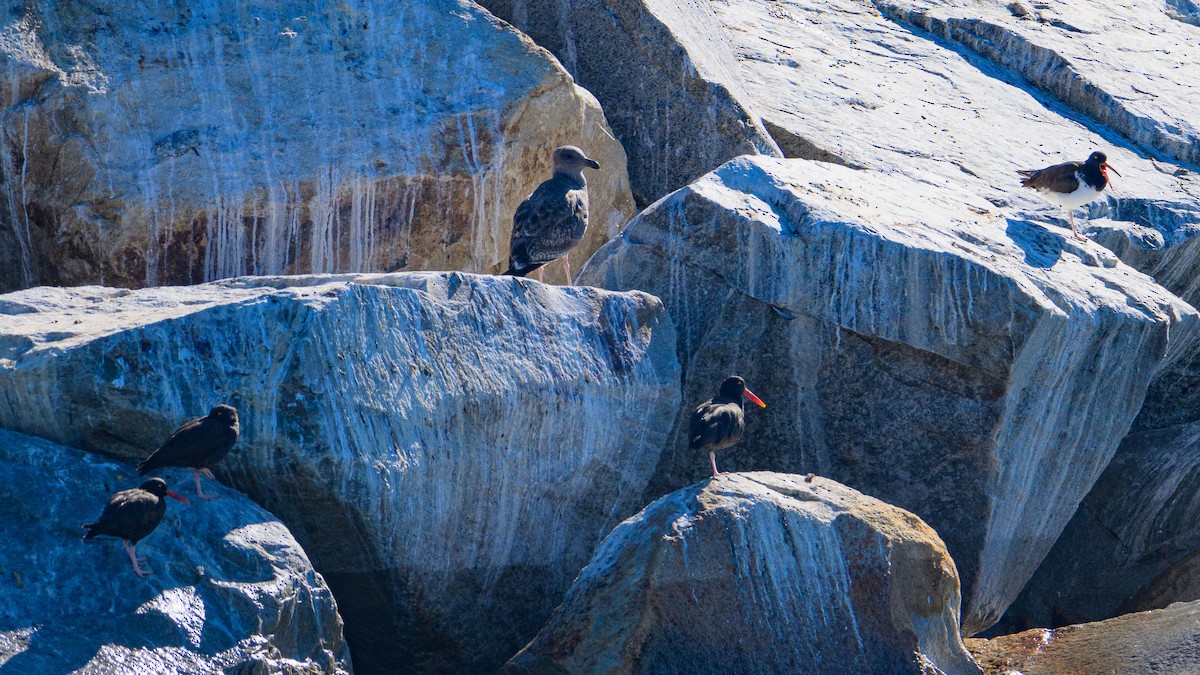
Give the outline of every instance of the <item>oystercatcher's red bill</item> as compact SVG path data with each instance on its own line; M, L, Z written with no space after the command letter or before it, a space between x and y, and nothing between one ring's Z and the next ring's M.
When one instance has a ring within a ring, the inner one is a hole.
M767 406L760 398L747 388L744 391L745 397L749 399L754 403L763 408Z
M168 496L173 498L186 504L190 504L189 500L181 495L171 490L167 490L165 494Z

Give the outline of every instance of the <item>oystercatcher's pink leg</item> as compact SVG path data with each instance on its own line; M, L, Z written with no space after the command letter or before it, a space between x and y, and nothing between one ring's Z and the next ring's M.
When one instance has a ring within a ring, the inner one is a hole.
M202 472L209 477L213 478L211 471L206 468L205 469L199 470L193 469L194 476L197 494L197 498L204 500L212 500L216 497L204 494L201 487L200 476Z
M712 466L713 472L713 477L718 477L722 474L718 470L715 461L715 451L710 451L710 461Z
M1070 225L1075 239L1081 241L1087 241L1087 238L1078 231L1074 222L1073 216L1073 212L1069 210L1068 212L1069 220Z
M139 561L144 561L145 557L139 558L136 554L136 545L131 545L126 539L121 539L122 543L130 559L134 571L141 579L154 573L150 570L144 569L139 565Z

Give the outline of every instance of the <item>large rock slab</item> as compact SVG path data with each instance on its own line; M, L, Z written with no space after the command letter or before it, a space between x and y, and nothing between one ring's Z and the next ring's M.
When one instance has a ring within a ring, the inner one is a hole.
M368 4L340 3L317 9L305 2L245 3L204 0L181 10L174 5L105 0L54 7L10 1L0 25L0 69L9 85L0 97L0 164L4 185L0 214L0 291L40 284L135 286L190 283L245 274L459 269L477 272L504 269L513 210L548 175L552 148L567 143L581 146L604 167L590 177L592 228L575 255L580 264L634 214L623 150L608 131L601 108L548 53L473 3L456 0L415 0L381 10Z
M987 675L1007 675L1014 672L1029 675L1078 675L1152 673L1156 675L1192 675L1200 670L1200 603L1178 603L1166 609L1125 615L1105 621L1070 626L1054 630L1037 629L988 640L966 640L967 644Z
M114 491L138 486L142 480L131 467L18 433L0 429L0 574L0 671L16 673L97 673L130 672L154 674L233 672L276 673L349 673L351 660L342 636L342 625L332 593L286 528L272 515L229 488L214 486L215 501L186 505L172 501L160 526L137 547L155 574L144 580L135 576L120 542L109 538L83 542L80 524L94 521Z
M1200 63L1193 57L1200 48L1200 30L1181 21L1177 3L1130 0L1114 3L1089 0L1067 3L1030 3L989 0L985 2L958 0L877 0L876 5L885 15L916 25L1020 74L1026 80L1100 124L1112 128L1154 156L1190 163L1200 162L1200 127L1193 112L1200 104Z
M1114 457L998 629L1010 632L1035 626L1048 627L1102 620L1125 613L1160 608L1173 603L1200 599L1200 491L1200 341L1195 333L1173 342L1168 358L1151 384L1142 408ZM1127 263L1148 274L1193 305L1200 302L1200 283L1193 271L1200 242L1191 228L1133 231L1110 228L1098 237Z
M1128 430L1170 342L1196 329L1196 311L1095 244L1080 245L1026 220L1004 216L983 198L950 185L920 183L898 175L801 160L741 157L659 202L632 221L621 237L600 250L581 274L581 282L614 289L644 289L662 298L675 322L684 400L649 493L660 494L704 476L705 462L685 449L684 427L692 405L712 395L713 386L728 374L741 374L769 408L749 411L746 436L721 462L726 469L766 468L821 473L918 514L942 534L963 578L965 632L979 631L996 621L1042 560Z
M1118 452L1065 528L1063 534L995 630L1014 631L1034 627L1054 627L1101 620L1127 613L1166 607L1172 603L1200 600L1200 470L1200 424L1194 423L1134 432L1122 440Z
M740 62L750 100L787 155L897 172L922 182L961 186L1018 216L1065 225L1065 214L1019 183L1015 170L1083 159L1093 150L1104 150L1121 173L1107 199L1090 205L1091 229L1115 227L1136 232L1169 232L1200 225L1200 175L1163 154L1132 142L1081 112L1069 99L1058 100L1012 70L925 30L922 11L903 9L924 1L873 2L858 0L783 0L767 3L750 0L712 0ZM1134 94L1129 100L1156 112L1142 120L1147 129L1168 129L1196 109L1194 79L1172 76L1150 82L1120 73L1113 85L1147 87L1163 96ZM1016 20L997 3L961 3L962 24L983 25L1003 13L1022 26L1050 32L1043 41L1047 49L1070 49L1081 63L1106 64L1113 37L1104 32L1062 36L1062 31L1037 22ZM1144 34L1144 25L1158 25L1162 10L1144 3L1112 5L1103 9L1091 1L1053 5L1042 12L1094 13L1126 36ZM1056 55L1000 38L988 45L1002 62L1010 54L1057 77L1070 74L1054 66ZM1142 61L1173 73L1197 69L1185 59L1161 55L1130 62L1136 77L1143 77ZM1164 40L1194 40L1195 29L1176 23ZM1091 91L1090 81L1079 81L1078 91ZM1099 83L1109 71L1103 65L1094 79ZM1194 46L1171 52L1177 55L1196 51Z
M758 472L726 475L667 495L615 528L583 571L548 625L505 669L511 673L585 672L592 673L734 672L743 673L815 672L930 673L979 673L958 636L959 586L954 564L936 533L916 516L824 478Z
M251 278L191 287L124 291L104 288L34 289L0 297L5 319L0 324L0 424L119 457L143 457L181 421L221 400L238 406L243 435L216 473L279 515L295 534L337 595L356 663L361 670L492 672L535 634L606 533L637 509L670 427L665 424L679 408L679 375L672 330L659 300L645 294L553 287L523 280L456 274L413 274ZM167 479L183 482L191 473L180 469Z
M554 53L579 83L598 98L615 133L629 155L629 174L635 200L643 207L738 155L759 153L779 156L781 151L763 126L745 90L738 63L708 0L479 0L481 4L512 24Z

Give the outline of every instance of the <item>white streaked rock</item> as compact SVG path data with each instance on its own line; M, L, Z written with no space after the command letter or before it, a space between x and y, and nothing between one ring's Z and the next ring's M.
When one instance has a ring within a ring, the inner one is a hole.
M248 278L198 286L136 290L40 288L1 296L0 425L124 458L144 457L182 421L220 401L238 406L242 437L216 474L276 513L287 523L338 596L356 663L364 670L386 667L487 670L497 667L535 634L603 536L637 508L680 403L674 333L658 300L645 294L547 286L525 280L446 273ZM189 470L166 472L175 484L191 478Z
M506 665L506 673L584 672L591 673L731 672L744 673L816 672L897 673L962 675L979 672L958 634L959 588L954 564L937 534L916 516L824 478L755 472L727 475L668 494L614 529L541 633Z
M943 535L964 580L964 630L974 633L996 621L1041 561L1126 434L1170 343L1195 329L1196 311L1095 244L1076 244L1066 234L1005 214L968 190L919 182L901 175L800 160L741 157L659 202L633 221L621 237L600 250L580 275L581 282L614 289L642 289L660 296L675 322L685 401L701 401L726 374L741 374L769 408L748 411L746 435L722 458L721 468L818 472L916 513ZM683 449L687 410L682 410L650 490L653 496L703 477L706 462Z
M361 3L245 3L198 0L185 7L106 0L61 7L8 3L0 25L0 112L0 170L6 178L0 194L0 289L96 283L128 287L194 283L241 275L442 269L481 272L504 270L514 208L548 175L553 147L577 144L606 168L589 179L592 215L590 231L575 256L578 265L634 214L623 149L611 134L599 105L545 50L470 1L420 0L382 7Z
M330 590L282 522L245 497L223 486L213 486L214 501L183 504L171 499L162 523L137 546L154 575L138 579L119 541L107 536L83 542L81 524L94 521L113 492L138 486L143 480L130 466L11 431L0 430L0 567L6 580L0 587L0 670L16 673L138 673L155 674L233 672L279 673L316 672L344 675L352 670L338 609ZM181 493L192 494L181 473L170 486Z

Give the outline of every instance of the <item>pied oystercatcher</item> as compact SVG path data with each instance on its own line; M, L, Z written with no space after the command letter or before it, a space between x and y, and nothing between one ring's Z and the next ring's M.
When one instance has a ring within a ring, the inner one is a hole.
M1067 209L1070 225L1075 238L1082 241L1086 240L1077 230L1074 222L1072 209L1097 200L1109 182L1108 171L1121 175L1107 163L1106 154L1097 151L1092 153L1085 162L1068 162L1036 170L1019 170L1018 174L1023 177L1022 186L1036 189L1046 199Z

